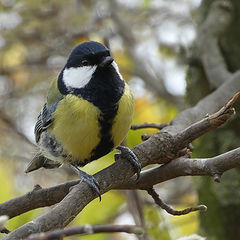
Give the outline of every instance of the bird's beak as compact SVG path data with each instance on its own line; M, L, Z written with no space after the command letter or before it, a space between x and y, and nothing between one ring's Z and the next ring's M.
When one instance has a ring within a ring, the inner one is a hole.
M104 57L99 65L99 67L104 68L108 66L114 61L113 57L109 56L105 57Z

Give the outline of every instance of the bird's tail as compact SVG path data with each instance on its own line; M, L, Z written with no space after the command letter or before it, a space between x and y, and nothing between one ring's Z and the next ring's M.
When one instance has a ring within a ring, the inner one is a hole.
M25 171L25 173L30 173L28 172L34 171L42 167L45 168L49 169L53 168L57 168L61 166L62 164L58 162L51 160L45 157L40 153L42 152L37 152L33 158L29 163Z

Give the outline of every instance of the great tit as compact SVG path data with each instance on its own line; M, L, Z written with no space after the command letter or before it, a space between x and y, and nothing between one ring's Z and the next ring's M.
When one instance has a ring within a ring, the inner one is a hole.
M131 90L123 78L116 63L110 53L109 49L100 43L94 41L90 41L79 44L75 47L70 54L66 64L55 81L53 81L48 91L47 100L42 109L38 117L35 127L35 139L38 146L39 150L27 167L26 172L30 172L41 167L48 168L58 167L65 163L69 163L75 171L79 174L83 181L87 182L94 191L101 197L98 183L94 177L82 171L78 168L111 152L113 149L118 148L121 152L132 164L139 177L141 166L135 154L129 149L120 145L129 131L133 116L134 106L134 99Z

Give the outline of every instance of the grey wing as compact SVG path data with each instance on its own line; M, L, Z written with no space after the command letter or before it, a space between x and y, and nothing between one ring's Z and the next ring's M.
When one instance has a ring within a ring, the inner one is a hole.
M53 113L55 112L58 102L56 103L51 105L45 104L44 105L38 117L37 122L36 122L34 131L35 135L35 139L38 144L39 140L42 132L46 130L51 124L53 121ZM61 164L57 162L51 160L42 155L41 151L40 151L35 154L35 155L31 161L28 165L25 171L27 173L33 171L42 167L47 168L52 168L59 167Z
M55 112L58 102L56 103L51 105L45 104L44 105L38 117L37 122L36 122L34 131L35 137L35 141L38 143L39 140L42 132L46 130L51 124L53 121L53 113Z

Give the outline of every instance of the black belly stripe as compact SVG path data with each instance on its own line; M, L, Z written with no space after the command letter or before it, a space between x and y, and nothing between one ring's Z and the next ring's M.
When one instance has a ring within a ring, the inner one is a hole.
M100 138L101 140L97 147L92 151L92 154L90 160L91 161L95 160L107 154L113 150L114 145L111 133L114 119L117 114L118 109L118 105L116 105L115 108L114 108L109 111L102 114L98 120L101 127L100 134Z
M100 109L103 111L98 120L101 128L100 131L100 142L93 150L90 158L83 160L85 161L79 160L81 161L75 161L78 166L82 167L86 165L86 164L90 162L98 159L107 154L113 150L114 145L111 133L112 129L113 122L117 114L118 108L118 104L116 104L115 107L110 110L107 111L103 109Z

